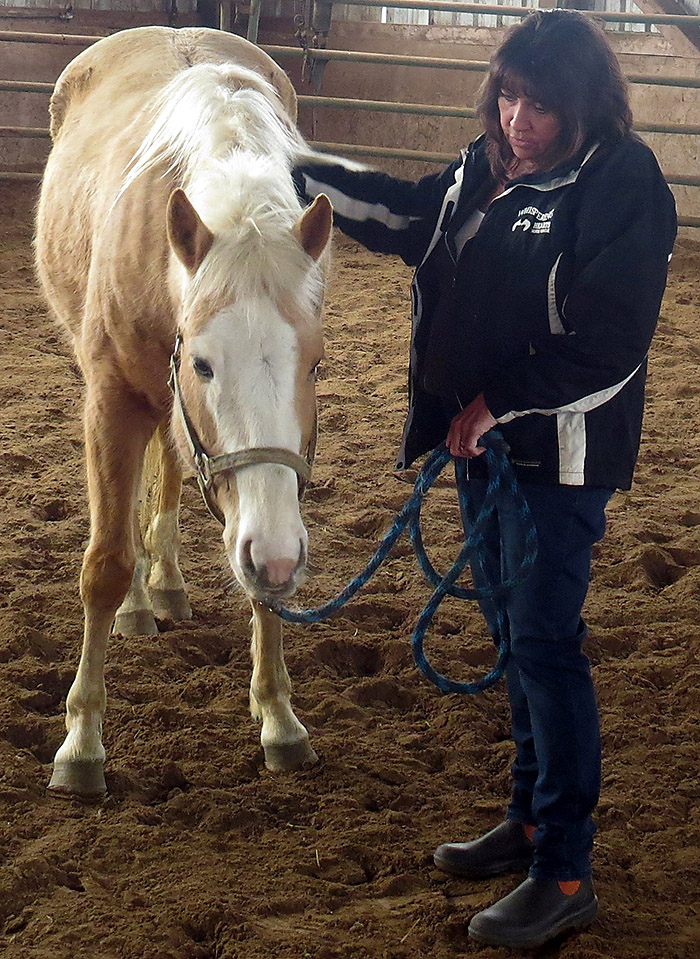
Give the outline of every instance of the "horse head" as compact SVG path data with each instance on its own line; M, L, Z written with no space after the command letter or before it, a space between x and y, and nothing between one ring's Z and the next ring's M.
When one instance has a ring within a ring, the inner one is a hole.
M215 213L203 218L181 188L169 196L167 226L171 257L170 275L179 309L172 432L185 465L198 468L200 485L212 509L224 525L223 537L228 559L238 581L252 598L264 602L292 595L306 569L308 537L299 512L299 474L304 474L304 460L312 458L316 426L315 377L323 353L321 307L332 221L331 202L322 195L303 213L294 197L278 203L268 190L263 201L245 200L238 205L236 215L219 224Z

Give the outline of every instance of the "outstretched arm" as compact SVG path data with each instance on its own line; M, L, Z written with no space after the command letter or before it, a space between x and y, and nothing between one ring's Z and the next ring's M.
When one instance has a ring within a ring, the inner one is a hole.
M298 194L304 199L311 200L320 193L326 193L334 207L334 222L346 234L376 252L398 254L409 265L417 265L421 260L434 233L446 191L454 184L463 162L461 157L441 173L429 175L416 182L393 177L340 158L313 154L300 158L292 173Z

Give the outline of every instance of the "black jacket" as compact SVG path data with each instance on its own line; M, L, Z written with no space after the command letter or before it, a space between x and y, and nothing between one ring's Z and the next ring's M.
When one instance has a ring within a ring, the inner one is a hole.
M491 203L475 236L461 244L459 235L490 179L482 136L446 170L413 183L375 172L352 169L335 160L304 163L294 171L299 190L309 199L324 191L334 205L336 223L343 231L372 250L397 254L414 267L409 409L398 464L401 469L445 439L451 416L481 392L511 450L511 458L521 481L629 488L640 441L647 353L656 324L676 230L675 204L652 152L633 134L610 146L595 145L557 170L516 179Z

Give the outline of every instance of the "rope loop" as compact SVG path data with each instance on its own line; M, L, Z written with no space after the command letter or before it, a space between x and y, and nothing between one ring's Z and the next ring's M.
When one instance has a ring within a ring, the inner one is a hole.
M308 624L320 622L337 612L369 581L386 559L404 530L408 528L411 541L421 571L434 590L418 619L411 640L414 660L420 672L444 693L477 693L495 684L504 673L510 653L510 641L504 604L510 592L527 578L537 555L536 532L530 511L508 460L508 447L500 434L493 430L481 437L488 477L485 497L477 515L470 496L466 460L454 458L460 508L464 525L465 539L458 556L444 577L435 570L424 547L421 525L421 511L426 496L445 467L453 458L443 443L429 454L417 476L412 494L399 512L368 563L335 598L317 608L295 611L278 604L270 608L286 622ZM424 639L436 610L446 595L461 599L489 599L496 609L499 640L496 664L485 676L473 682L456 682L433 669L424 652ZM477 566L484 574L485 547L483 532L492 515L499 516L499 506L515 506L520 526L520 554L510 575L497 581L488 581L485 587L464 588L455 584L467 565Z

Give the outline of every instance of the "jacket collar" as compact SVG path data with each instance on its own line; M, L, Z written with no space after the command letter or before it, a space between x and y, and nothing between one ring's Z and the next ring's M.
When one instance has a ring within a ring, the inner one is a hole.
M501 195L505 195L515 187L522 185L544 191L553 190L576 181L582 169L600 147L600 143L596 142L585 146L575 155L549 171L532 173L515 179L509 182Z

